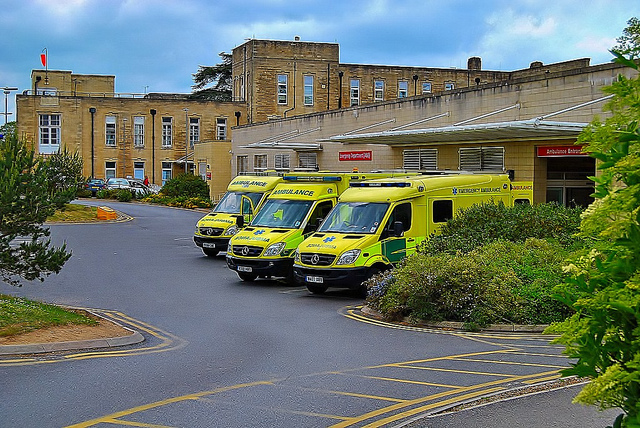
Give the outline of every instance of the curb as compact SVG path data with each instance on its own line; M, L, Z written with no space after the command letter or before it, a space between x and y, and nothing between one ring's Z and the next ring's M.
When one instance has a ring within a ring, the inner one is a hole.
M525 333L542 333L549 325L529 325L507 324L492 324L478 330L481 332L502 332ZM432 328L437 329L466 331L462 322L445 321L437 322L423 322L417 323L411 322L407 319L403 319L400 323L419 327ZM361 313L372 318L379 320L384 320L384 317L377 311L365 305L361 308Z
M71 341L57 342L52 342L18 345L0 345L0 356L28 354L35 354L86 349L100 349L118 347L140 343L145 340L144 336L140 333L130 328L117 323L91 311L85 310L93 315L115 324L131 332L131 335L117 337Z

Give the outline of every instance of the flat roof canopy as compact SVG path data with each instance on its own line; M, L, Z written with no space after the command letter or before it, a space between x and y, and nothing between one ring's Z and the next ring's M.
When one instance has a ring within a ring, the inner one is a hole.
M463 143L468 142L492 142L499 141L559 139L575 138L587 125L586 123L546 121L539 119L468 125L454 125L442 127L407 130L385 131L373 133L352 134L348 135L335 135L321 141L349 144L380 144L396 146Z

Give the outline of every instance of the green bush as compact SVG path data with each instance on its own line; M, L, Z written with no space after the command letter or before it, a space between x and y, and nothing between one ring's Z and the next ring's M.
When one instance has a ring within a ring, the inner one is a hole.
M162 195L174 197L184 197L188 198L193 197L199 197L207 199L209 198L209 188L207 184L200 176L191 174L180 174L165 183L161 190Z
M133 192L127 189L116 189L116 199L121 202L129 202L133 199L134 195Z
M489 202L472 206L457 213L456 217L446 222L438 235L433 236L420 247L419 251L433 255L443 252L454 254L459 251L468 252L486 243L500 239L516 242L524 242L527 238L556 239L563 247L582 247L582 242L576 235L579 229L581 208L567 208L554 203L540 204L536 205L520 204L513 207L507 207L501 202L497 204Z
M199 208L211 208L213 204L209 198L195 197L172 197L160 194L152 194L144 196L141 200L143 202L160 204L175 207L190 208L188 209Z
M564 319L569 313L568 308L553 299L552 289L562 278L562 262L568 252L561 245L534 238L521 242L495 241L466 253L459 252L455 254L443 253L432 255L418 253L408 258L397 268L374 277L367 282L368 291L367 304L391 320L407 316L415 320L439 321L443 320L464 322L469 326L482 326L492 323L540 324Z
M86 189L78 189L76 192L76 197L83 198L90 198L92 197L92 193L90 190Z

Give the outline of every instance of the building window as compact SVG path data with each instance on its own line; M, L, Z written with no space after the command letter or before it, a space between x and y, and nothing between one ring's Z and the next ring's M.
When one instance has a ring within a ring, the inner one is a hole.
M144 130L145 118L137 115L134 119L134 147L144 147Z
M108 180L109 178L113 178L116 177L116 162L114 161L108 161L106 162L105 163L105 179Z
M300 169L311 170L318 170L317 159L317 154L312 152L304 153L306 152L299 152L298 155L298 166Z
M438 152L437 149L407 149L403 151L403 168L409 170L437 170L437 156Z
M358 79L351 79L350 82L350 106L356 106L360 104L360 80Z
M265 171L267 168L267 155L261 154L257 155L254 155L254 171Z
M105 121L105 142L107 146L116 147L116 116L106 116Z
M452 82L445 82L445 90L451 90L455 89L455 84Z
M172 147L172 124L173 120L172 117L162 117L162 147Z
M219 140L226 140L227 138L227 119L225 118L217 118L216 121L216 139Z
M290 155L288 154L277 154L275 155L274 156L274 165L276 170L279 171L289 171L290 169Z
M311 106L314 104L314 76L310 75L304 75L304 105Z
M285 105L288 103L287 96L287 84L288 76L284 74L279 74L277 77L277 103L281 105Z
M241 156L237 156L237 173L238 175L242 174L246 174L248 171L248 157L247 155L243 155Z
M374 85L374 101L383 101L384 99L384 81L382 80L375 80Z
M432 86L431 82L423 82L422 85L422 94L432 93Z
M171 162L162 162L162 186L164 186L167 181L171 180L172 176L172 166Z
M143 162L134 162L134 178L136 179L143 180L145 175L144 170L145 163Z
M408 81L399 81L398 84L398 98L406 98L408 95Z
M195 144L199 142L200 130L200 119L198 118L190 118L189 121L189 135L190 147L193 148Z
M459 169L465 171L504 171L504 147L466 147L459 149Z
M58 151L60 146L61 124L61 118L60 114L41 114L39 117L39 153L54 153Z

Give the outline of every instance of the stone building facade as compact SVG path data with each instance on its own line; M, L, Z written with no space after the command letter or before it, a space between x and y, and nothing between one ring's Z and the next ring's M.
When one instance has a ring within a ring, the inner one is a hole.
M161 185L170 178L185 171L185 157L190 171L200 174L210 183L212 196L223 193L230 178L230 154L231 128L239 123L244 111L242 104L230 102L223 103L188 99L186 95L164 94L116 94L115 89L115 77L77 74L67 71L33 70L32 75L32 89L17 97L17 120L19 137L32 144L42 154L52 153L64 147L83 156L85 176L100 178L118 177L149 178L150 182Z
M539 145L572 145L583 125L602 112L602 102L578 110L571 107L601 97L600 88L610 83L618 72L629 73L614 65L590 66L587 58L552 64L533 62L529 68L510 72L482 70L480 57L469 58L467 69L348 64L339 63L339 44L251 39L232 50L233 93L231 102L217 102L192 99L186 94L120 94L115 91L115 76L76 74L69 71L32 70L31 88L16 97L18 133L44 155L65 147L82 155L86 177L146 177L161 186L167 179L185 171L185 166L209 182L212 199L217 200L234 174L248 172L308 170L453 169L470 168L468 159L485 162L484 168L513 169L518 180L535 180L537 201L572 199L559 177L547 187L547 176L567 177L571 168L580 169L574 175L584 181L586 167L592 175L593 165L583 166L584 156L565 162L533 154ZM546 115L570 107L570 112L558 116L569 127L558 134L524 132L513 137L507 131L507 124ZM496 122L502 124L495 133L483 128L474 133L468 128ZM554 169L567 169L550 175L543 171L549 164ZM562 193L554 196L550 188Z
M467 69L378 65L344 64L339 62L339 45L335 43L304 42L297 39L292 41L263 40L251 39L233 49L232 56L233 100L245 103L248 117L247 123L259 123L264 121L379 102L398 100L413 96L434 94L445 91L473 87L570 69L582 68L589 65L588 58L547 65L537 62L532 63L530 68L511 72L482 70L480 57L468 58Z
M507 81L481 84L471 87L319 113L315 113L238 127L234 130L233 149L233 173L247 171L311 169L338 171L350 171L355 168L364 172L381 169L425 170L512 171L516 181L534 181L534 202L557 201L568 205L588 203L594 186L587 177L595 174L595 162L574 146L579 132L596 116L605 117L603 107L607 100L601 88L611 84L619 75L634 76L636 71L614 64L590 65L578 60L567 67L539 67Z

